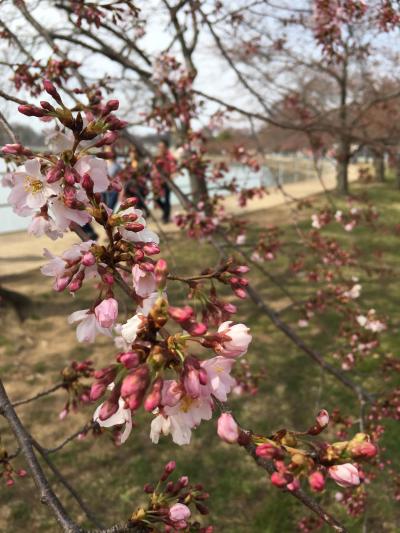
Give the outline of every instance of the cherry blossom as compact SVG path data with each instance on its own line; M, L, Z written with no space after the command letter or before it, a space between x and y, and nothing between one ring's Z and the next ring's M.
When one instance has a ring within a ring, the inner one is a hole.
M120 397L118 405L118 410L108 418L104 420L100 419L100 413L103 403L98 406L93 415L93 420L99 424L102 427L108 428L125 424L124 428L122 432L119 437L119 443L122 444L127 440L132 430L132 417L130 409L126 409L124 400Z
M132 273L133 283L136 293L140 296L144 298L148 298L151 294L155 292L156 288L156 282L155 277L153 272L146 270L139 265L135 264L132 269Z
M99 333L104 335L111 336L110 330L101 326L97 320L95 314L88 309L74 311L68 318L68 323L72 324L79 321L76 332L77 340L80 342L93 343L97 334Z
M222 336L215 350L222 356L235 358L245 354L252 339L251 335L249 333L249 328L243 324L234 324L230 320L221 324L218 329L218 333Z
M344 464L331 466L328 470L330 476L339 486L344 487L350 487L359 485L360 481L358 469L353 464L349 463Z
M12 205L15 212L21 216L25 216L31 214L32 210L37 209L43 206L51 195L54 194L54 189L47 184L45 176L41 172L41 167L39 159L31 159L26 161L24 165L17 168L13 176L12 190L8 198L8 202Z

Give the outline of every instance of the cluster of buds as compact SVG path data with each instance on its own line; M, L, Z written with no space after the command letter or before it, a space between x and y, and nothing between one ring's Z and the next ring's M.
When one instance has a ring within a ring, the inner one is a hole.
M77 411L80 405L87 405L90 401L90 384L81 381L92 377L94 372L93 362L89 360L87 360L80 362L74 361L68 366L61 371L62 381L62 386L67 392L68 398L64 407L59 416L62 421L69 413L72 408L73 413Z
M164 470L156 485L146 484L143 489L148 498L148 503L135 511L128 522L133 528L143 527L145 531L158 531L157 525L163 526L163 531L170 533L181 531L190 531L202 533L212 533L213 529L211 526L202 526L199 521L192 519L193 510L197 510L200 515L208 515L209 511L204 502L210 497L201 484L191 485L187 476L182 476L175 482L169 479L177 466L173 460L165 465Z
M23 478L27 476L26 470L22 469L15 471L11 463L11 459L7 451L3 446L0 438L0 468L2 469L0 472L0 476L4 481L7 487L12 487L15 482L15 476L20 477L18 478Z
M251 259L256 262L273 261L277 258L278 252L281 250L282 244L280 240L280 236L281 230L275 226L269 226L266 231L261 234L256 245L253 250L251 255Z
M103 427L123 426L122 434L117 432L117 442L124 442L132 429L132 416L142 405L145 411L157 414L151 425L151 439L157 443L160 435L171 433L174 442L185 445L190 441L191 431L203 419L210 419L216 400L225 402L229 393L237 383L230 374L235 360L245 354L251 339L248 328L244 324L222 323L216 333L209 333L205 325L196 321L192 308L169 308L161 287L158 294L144 300L137 313L120 328L120 345L126 347L124 351L117 354L115 363L94 373L96 381L92 386L90 397L93 402L108 393L107 399L96 409L94 420ZM213 351L213 357L202 360L191 352L190 347L194 342ZM186 331L173 334L168 332L168 322L171 318ZM157 263L153 275L168 271L166 265ZM151 300L151 306L146 305Z
M365 474L356 466L360 461L373 459L377 454L377 446L370 441L369 436L363 433L358 433L350 441L342 441L331 444L320 441L311 443L308 438L319 435L328 425L329 421L329 415L326 410L322 410L317 416L314 425L305 432L296 432L285 430L280 430L268 438L252 435L252 439L256 446L256 455L273 462L276 471L271 475L271 481L275 486L289 490L295 490L300 488L300 479L306 478L312 491L319 492L324 491L327 475L342 487L349 488L359 486Z

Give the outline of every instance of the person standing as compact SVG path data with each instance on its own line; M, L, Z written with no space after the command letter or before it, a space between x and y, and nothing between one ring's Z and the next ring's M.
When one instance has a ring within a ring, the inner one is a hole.
M161 140L158 145L157 155L155 163L156 170L160 181L159 186L158 197L156 201L157 205L162 209L163 214L162 219L163 223L167 223L170 221L171 205L170 199L171 193L170 187L165 178L171 179L177 168L177 163L175 158L169 149L169 145L167 140Z

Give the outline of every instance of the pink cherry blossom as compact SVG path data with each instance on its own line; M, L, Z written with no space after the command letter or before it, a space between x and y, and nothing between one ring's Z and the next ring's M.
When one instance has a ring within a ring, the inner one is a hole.
M239 434L239 428L236 422L233 417L230 413L222 413L218 420L218 424L217 431L218 435L224 442L232 444L238 442Z
M341 465L335 465L329 468L328 471L330 476L339 486L344 487L350 487L359 485L360 483L359 473L357 467L350 463L346 463Z
M191 437L191 430L200 424L201 420L210 420L212 416L212 400L210 396L206 395L194 399L189 396L183 396L175 406L171 407L167 406L163 408L162 413L152 420L150 438L154 443L158 443L161 434L166 435L171 434L173 441L179 445L185 445L190 443Z
M185 521L191 516L191 512L189 508L185 505L180 503L175 503L169 510L169 517L172 522L176 522Z
M47 184L45 176L41 172L41 167L39 159L29 159L23 166L19 167L13 175L13 187L7 201L13 206L15 212L23 216L27 215L29 209L32 210L42 207L47 201L50 196L54 194L54 190Z
M235 360L226 358L221 356L218 356L213 358L206 360L201 363L201 367L205 369L209 378L206 387L219 401L227 401L227 396L236 384L236 380L229 375Z
M95 314L88 309L73 312L68 318L68 323L71 324L79 321L76 332L77 340L80 342L93 343L97 334L100 333L109 336L111 336L110 330L105 328L101 327L96 319Z
M230 320L221 324L218 329L218 333L223 336L216 349L217 353L225 357L235 358L243 355L247 352L248 346L252 339L252 337L249 333L249 328L243 324L234 324Z
M102 427L109 428L117 425L121 425L125 424L124 429L122 433L119 437L119 443L122 444L127 440L132 430L132 418L131 411L125 408L125 401L120 397L118 404L118 410L108 418L104 420L100 420L100 413L103 403L99 405L95 411L93 416L93 420L98 423Z
M127 343L131 344L136 339L137 335L143 326L145 321L144 315L138 313L130 318L126 323L122 325L121 330L121 334L123 338Z
M96 193L103 192L107 190L109 186L110 182L107 172L107 166L106 162L102 159L88 155L87 155L80 158L74 166L74 169L82 176L85 174L89 174L91 179L93 182L93 192Z
M142 211L134 208L135 207L130 207L124 211L124 215L134 214L138 216L137 223L143 225L144 229L138 232L129 231L125 228L121 227L119 231L124 239L131 242L137 242L152 243L159 244L159 239L158 235L153 232L146 227L146 222L142 215Z
M83 210L73 209L66 206L61 198L55 198L49 200L48 204L56 225L61 231L67 230L72 222L74 222L81 226L85 225L86 223L90 222L92 217L87 211Z
M136 293L141 297L146 298L156 291L156 282L155 277L153 272L144 270L137 264L135 264L132 269L132 273L133 283Z
M56 240L57 238L62 237L63 233L57 228L53 220L40 215L33 218L28 228L28 233L36 237L40 237L46 235L52 239L52 240Z
M97 321L101 327L105 328L109 328L113 326L117 318L118 314L118 302L113 298L108 298L103 300L100 304L96 306L94 310Z

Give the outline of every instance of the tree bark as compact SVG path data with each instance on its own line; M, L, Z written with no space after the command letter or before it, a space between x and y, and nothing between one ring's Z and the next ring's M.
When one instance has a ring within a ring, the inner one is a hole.
M400 154L399 152L396 156L396 172L395 176L396 182L396 186L400 191Z
M348 181L348 170L350 159L350 146L348 142L344 140L341 140L337 157L337 166L336 170L337 182L337 191L341 194L348 194L349 190Z
M374 152L374 166L375 180L381 183L385 182L385 166L384 153L380 152L376 152L375 154Z

